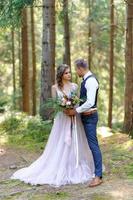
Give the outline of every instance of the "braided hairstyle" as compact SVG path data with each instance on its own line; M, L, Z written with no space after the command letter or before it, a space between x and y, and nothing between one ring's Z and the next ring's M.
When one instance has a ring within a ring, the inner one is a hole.
M64 72L65 74L66 69L69 69L69 66L65 64L62 64L58 66L57 71L56 78L58 87L60 88L58 89L62 89L63 85L62 79Z

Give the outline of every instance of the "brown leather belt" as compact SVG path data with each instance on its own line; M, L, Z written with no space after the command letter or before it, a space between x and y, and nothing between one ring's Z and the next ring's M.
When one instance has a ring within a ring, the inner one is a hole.
M96 110L88 112L84 113L81 113L81 115L85 116L89 116L98 111Z

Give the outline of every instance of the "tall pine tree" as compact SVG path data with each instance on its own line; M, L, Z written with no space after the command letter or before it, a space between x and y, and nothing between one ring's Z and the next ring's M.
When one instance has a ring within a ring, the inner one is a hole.
M125 76L126 81L125 92L125 109L124 126L124 130L128 133L133 137L133 0L127 0L127 20L126 37L126 59Z
M54 82L55 76L55 34L55 0L43 0L43 30L42 49L42 55L41 74L41 88L40 107L40 114L43 119L45 119L49 117L48 109L46 113L46 110L44 107L44 104L49 97L51 97L51 87Z

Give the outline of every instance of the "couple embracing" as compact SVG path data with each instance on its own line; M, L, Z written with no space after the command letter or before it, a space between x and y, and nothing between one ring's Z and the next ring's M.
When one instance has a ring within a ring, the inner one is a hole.
M76 71L79 77L83 78L80 89L80 98L85 99L83 103L82 101L79 106L74 109L64 111L57 114L54 120L53 126L46 145L44 151L41 156L28 167L20 169L14 173L11 177L11 179L18 179L25 182L34 185L40 185L47 184L58 187L62 185L71 184L88 183L89 187L94 187L100 185L102 182L102 157L97 138L97 134L96 132L98 119L97 106L97 99L99 86L98 81L94 74L88 69L88 65L84 59L79 59L75 61ZM65 92L65 96L69 96L71 92L77 92L78 88L77 84L71 82L71 77L70 68L67 64L63 64L58 67L57 72L56 79L57 83L52 86L52 97L55 98L55 97L62 98ZM76 122L76 134L77 132L76 139L74 135L75 134L71 134L71 116L75 116Z

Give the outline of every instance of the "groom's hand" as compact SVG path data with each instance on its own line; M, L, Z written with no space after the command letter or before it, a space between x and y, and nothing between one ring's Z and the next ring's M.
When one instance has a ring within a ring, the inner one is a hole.
M91 109L87 112L83 112L82 115L87 116L92 114L97 111L97 108L92 108L94 109Z
M73 116L76 115L76 110L74 109L68 109L64 110L64 113L69 116Z

